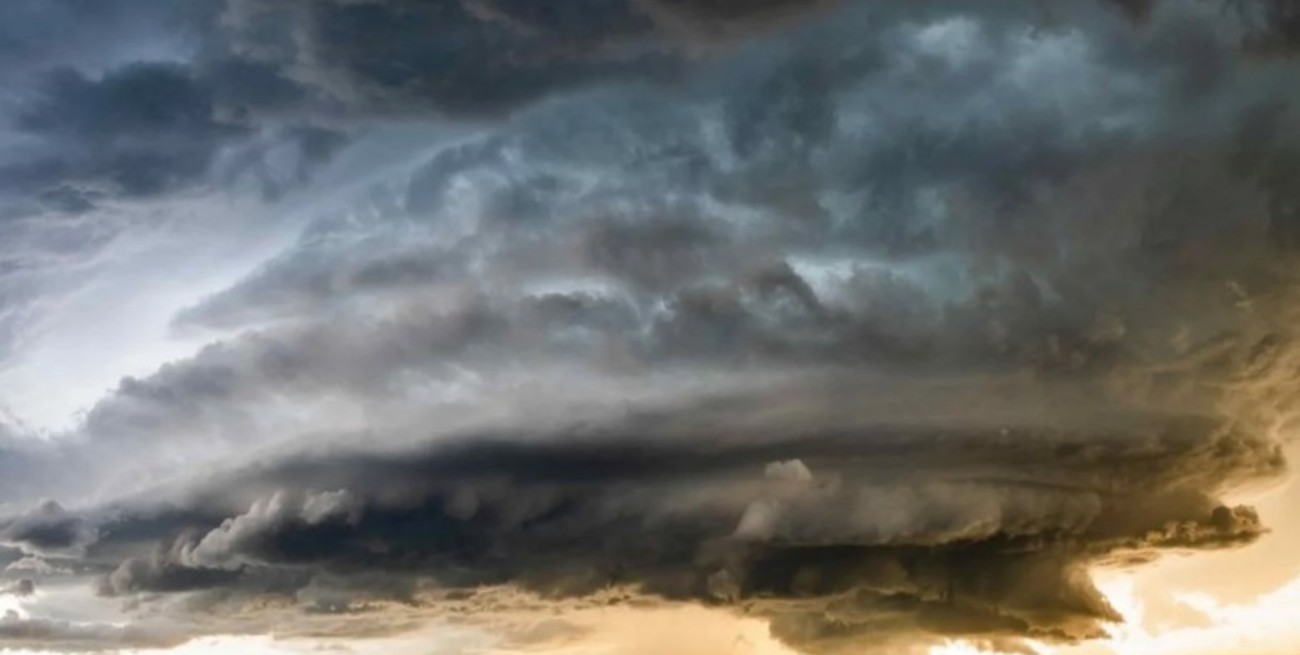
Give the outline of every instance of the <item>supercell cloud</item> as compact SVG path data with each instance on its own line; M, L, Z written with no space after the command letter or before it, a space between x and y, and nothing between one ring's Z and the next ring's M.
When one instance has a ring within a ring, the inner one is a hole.
M0 646L45 651L164 649L220 634L357 641L405 636L432 622L481 631L490 643L431 640L436 652L576 652L591 628L565 616L697 606L764 623L772 639L795 653L919 652L952 639L1017 653L1105 639L1125 616L1092 581L1098 567L1137 569L1175 553L1246 548L1271 530L1244 497L1285 477L1300 388L1300 68L1300 14L1288 0L1033 3L608 0L229 0L143 1L15 0L0 8L0 454Z

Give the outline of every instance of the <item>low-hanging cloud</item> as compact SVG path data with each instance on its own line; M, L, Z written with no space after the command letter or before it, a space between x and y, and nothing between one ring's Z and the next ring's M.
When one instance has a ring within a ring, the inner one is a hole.
M1236 432L1229 422L1132 411L1119 406L1101 429L1095 418L1050 411L1045 425L1007 423L1030 403L1069 402L1078 389L1035 390L1015 381L923 384L911 390L845 378L653 412L559 434L469 434L392 455L293 454L190 493L183 508L163 499L116 511L87 555L92 562L135 542L146 548L151 534L170 535L153 555L124 562L101 583L105 594L221 588L241 593L296 594L319 575L354 576L383 572L424 578L439 588L513 584L549 598L578 598L610 588L733 607L774 619L778 635L803 649L831 648L840 639L883 629L894 636L987 634L1071 640L1099 634L1098 622L1117 617L1088 581L1082 567L1097 559L1148 557L1153 550L1221 548L1250 542L1264 530L1249 509L1224 507L1214 497L1227 485L1276 476L1284 466L1278 446L1265 436ZM970 392L982 400L988 416L963 415L959 425L938 418ZM925 408L896 405L898 398L931 398ZM253 500L242 511L230 488ZM382 594L392 593L363 586L352 594ZM1023 406L1007 413L996 411L1005 401Z

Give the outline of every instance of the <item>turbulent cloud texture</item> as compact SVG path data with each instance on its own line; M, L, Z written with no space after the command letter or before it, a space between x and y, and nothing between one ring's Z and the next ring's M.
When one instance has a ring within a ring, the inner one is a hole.
M37 31L86 36L66 52L0 27L0 77L21 89L0 102L0 365L36 371L77 306L100 318L120 314L189 259L236 251L219 275L167 297L164 320L137 325L203 344L151 371L126 374L67 427L40 439L15 405L0 414L0 593L24 598L75 585L85 603L117 606L129 621L5 614L0 645L72 650L165 647L205 634L369 635L404 632L435 616L464 617L522 648L581 639L582 629L558 619L521 632L516 622L564 609L694 603L767 620L772 636L800 652L910 652L955 637L1010 649L1099 638L1120 615L1091 582L1091 566L1138 566L1165 552L1244 547L1270 529L1234 494L1283 476L1296 398L1300 155L1292 3L1080 2L1069 4L626 0L329 0L95 4L64 0L0 8ZM77 342L95 343L94 324L71 327Z

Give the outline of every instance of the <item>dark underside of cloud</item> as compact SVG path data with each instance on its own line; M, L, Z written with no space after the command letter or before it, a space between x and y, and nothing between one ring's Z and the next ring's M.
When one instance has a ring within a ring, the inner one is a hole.
M1215 499L1225 488L1279 475L1284 466L1277 442L1233 421L1197 413L1171 414L1104 402L1074 384L1014 379L869 380L839 377L632 412L625 417L548 430L452 434L382 454L355 447L284 453L171 493L152 492L76 517L49 503L6 527L6 542L99 573L98 592L108 596L199 593L239 604L277 598L308 611L363 612L374 602L427 604L436 611L452 599L475 613L475 589L514 586L561 605L597 594L703 603L772 619L774 635L809 653L863 647L858 637L871 635L883 649L940 636L1069 641L1100 635L1100 623L1119 618L1090 583L1085 567L1101 560L1145 561L1161 550L1215 549L1249 544L1266 529L1248 507L1224 507ZM490 595L479 609L502 609Z
M45 577L80 575L101 595L174 614L175 623L126 628L4 616L0 644L71 649L163 646L213 628L185 626L185 616L286 603L312 616L364 614L388 603L467 613L502 611L501 589L553 609L595 600L696 602L769 619L775 636L804 652L886 651L943 637L1077 641L1119 618L1088 578L1091 565L1145 562L1162 552L1241 547L1267 531L1252 508L1224 503L1232 491L1282 475L1284 435L1293 428L1300 369L1300 134L1296 120L1295 17L1291 2L1233 2L1230 22L1217 7L1195 2L1080 2L1035 9L993 3L441 0L231 1L95 5L104 24L127 33L169 25L187 38L184 62L108 61L93 69L0 28L0 52L31 58L28 92L6 105L19 156L0 155L0 199L16 207L0 228L31 247L0 250L0 359L8 323L23 318L32 250L86 258L118 233L89 227L169 199L251 191L271 203L322 194L317 173L387 123L459 121L465 133L397 171L389 161L363 163L385 174L307 222L299 237L252 271L174 316L173 328L218 336L199 352L112 388L69 435L37 443L0 423L1 594L40 589ZM19 4L41 31L77 21L71 14Z
M925 419L910 425L876 424L875 394L835 387L816 385L645 413L606 425L581 426L559 434L449 436L433 446L391 455L307 454L214 481L179 502L109 512L85 558L110 568L123 552L153 550L125 560L101 580L101 593L113 595L218 589L294 596L316 578L370 576L371 581L336 595L345 606L376 598L401 599L421 578L443 590L512 584L558 601L618 586L671 599L716 604L775 619L774 632L795 646L816 650L859 636L981 635L1071 640L1098 634L1098 622L1117 618L1083 573L1085 564L1107 556L1143 557L1155 549L1217 548L1249 543L1264 530L1250 509L1220 507L1213 497L1223 481L1275 476L1283 466L1277 446L1205 417L1109 416L1107 427L1017 426L956 428ZM246 510L233 510L232 488L255 499ZM852 397L864 409L845 416L842 407ZM928 390L937 402L953 392L940 386Z

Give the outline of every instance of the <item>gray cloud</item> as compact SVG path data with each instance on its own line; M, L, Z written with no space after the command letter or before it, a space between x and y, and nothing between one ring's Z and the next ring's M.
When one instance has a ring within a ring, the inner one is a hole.
M1265 55L1293 54L1300 43L1300 16L1294 3L1286 0L1253 0L1245 2L1228 3L1228 8L1239 16L1245 26L1246 32L1243 38L1243 46L1249 51Z
M35 583L29 579L22 579L12 584L0 588L0 596L6 595L10 595L22 597L30 596L35 593Z
M155 230L144 207L161 199L216 193L254 193L268 200L282 200L308 185L314 174L357 135L379 127L393 114L426 122L447 113L478 120L540 101L553 92L628 75L647 80L675 76L692 65L685 43L714 39L681 31L700 20L752 28L745 16L803 15L797 3L774 3L780 11L719 7L685 19L680 8L635 2L589 3L579 8L542 10L517 2L365 3L250 3L198 0L175 3L61 0L7 4L0 49L5 55L0 76L15 91L0 102L0 136L6 155L0 158L0 238L10 239L11 221L55 231L48 223L84 215L79 231L106 239ZM10 259L67 252L35 252L15 247L0 253L0 351L7 359L44 316L44 308L29 295L52 295L83 284L46 268L10 270ZM87 247L76 261L84 263L102 251Z
M216 122L211 99L181 66L135 64L111 72L95 81L72 69L50 73L42 83L41 97L17 115L18 130L42 138L52 151L29 154L22 163L7 163L0 175L9 187L23 189L49 184L73 194L74 185L103 186L106 192L131 196L151 195L175 189L203 176L220 144L239 134L239 127ZM79 208L90 204L84 195L71 201Z
M108 71L99 79L89 79L77 70L63 69L44 74L37 97L19 110L14 122L19 133L34 137L39 145L28 147L19 160L0 164L0 183L11 192L32 193L43 208L73 214L91 211L102 198L146 198L179 191L208 182L221 154L221 173L228 184L245 175L252 175L266 197L277 197L309 180L312 170L330 158L347 140L340 132L307 125L288 126L249 143L256 127L233 117L221 117L223 106L208 81L182 65L135 63ZM275 159L293 159L284 173L272 170Z
M363 111L395 112L426 111L473 117L506 112L558 90L619 78L662 79L676 76L689 62L687 50L702 42L752 31L777 18L806 14L826 3L795 1L708 4L626 0L591 1L546 8L514 0L450 0L431 3L396 2L340 2L326 1L300 4L228 3L223 18L233 55L243 60L269 66L313 92Z
M473 434L441 439L401 455L291 454L195 490L182 510L168 500L117 509L86 557L111 565L110 553L146 547L156 534L165 544L147 558L131 558L106 577L101 589L108 594L217 588L306 598L309 604L348 607L341 597L309 591L318 575L355 576L378 572L422 576L445 588L512 583L548 597L564 598L629 585L643 593L739 607L774 618L778 635L803 649L830 648L838 638L884 630L893 635L1021 635L1070 640L1097 634L1097 621L1116 618L1080 571L1093 559L1146 558L1155 549L1227 547L1252 541L1262 530L1250 509L1221 507L1214 499L1218 489L1282 472L1279 447L1265 436L1233 431L1230 422L1115 409L1107 419L1053 410L1046 424L1027 423L1027 407L1077 407L1076 390L986 380L968 385L936 382L901 391L842 378L654 412L550 434ZM967 392L981 397L988 415L946 420L940 417L970 402ZM995 410L998 397L1019 406L1009 415ZM911 408L891 403L923 397L931 401Z
M25 619L10 611L0 618L0 636L8 645L16 647L38 647L43 649L75 652L119 650L125 648L161 648L182 644L186 640L166 627L145 624L122 626L107 624L88 624L40 619Z
M5 6L6 20L0 31L0 50L4 55L4 62L0 66L0 75L11 81L31 72L32 65L55 67L64 66L93 68L139 58L152 50L195 35L201 31L205 17L211 13L210 3L205 0L182 0L178 2L114 0L87 2L83 0L18 0Z
M1197 5L1117 3L1141 26L1089 1L1043 16L952 4L584 2L567 9L506 0L423 3L323 0L303 4L227 2L192 65L115 67L100 77L65 71L17 125L42 141L83 144L70 167L36 171L46 202L75 213L98 201L79 192L150 195L218 178L273 198L300 184L369 122L426 115L499 119L329 209L280 254L177 316L174 327L225 335L190 357L124 380L91 408L75 433L0 461L15 472L4 499L75 498L76 512L45 502L0 522L0 542L95 573L98 593L160 607L178 597L242 617L241 603L272 599L321 622L399 604L481 611L496 602L534 608L600 602L700 602L768 618L777 637L806 652L848 651L869 635L882 648L959 635L1014 649L1022 637L1064 642L1092 637L1118 616L1087 578L1090 564L1145 561L1167 551L1241 547L1268 531L1251 508L1224 504L1229 491L1284 473L1279 434L1295 409L1295 184L1294 71L1241 53L1240 33ZM139 145L171 176L143 186L114 178ZM32 642L60 640L66 626L14 626Z
M94 530L75 515L67 511L55 501L46 500L29 511L5 522L0 527L0 541L6 545L16 546L28 553L74 553L94 539Z

